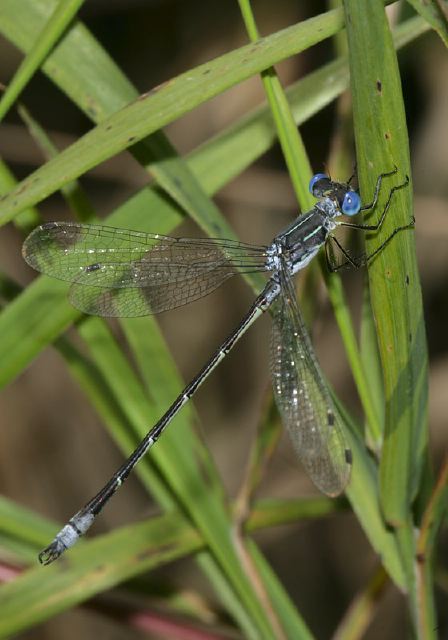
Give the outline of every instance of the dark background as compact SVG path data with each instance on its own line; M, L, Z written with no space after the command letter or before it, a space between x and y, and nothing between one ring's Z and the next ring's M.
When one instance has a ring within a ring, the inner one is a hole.
M61 523L90 497L123 459L102 428L101 423L53 350L48 349L0 397L0 488L5 495ZM441 41L431 32L399 53L410 138L415 199L416 239L425 304L431 365L430 384L430 424L433 459L437 465L447 445L446 392L448 385L448 311L446 289L448 282L448 191L447 168L448 128L448 59ZM90 0L80 16L141 93L181 72L248 42L236 1L182 2L139 0ZM347 513L334 518L277 528L255 536L317 638L329 638L356 593L365 584L378 562L355 518ZM248 451L270 382L268 364L269 318L263 318L254 326L196 396L195 402L201 419L200 431L211 448L231 496L237 492L244 472ZM215 200L243 240L266 243L296 214L296 203L278 147L272 150L217 195ZM239 319L254 297L242 281L236 279L206 299L159 318L184 379L190 379ZM224 128L263 100L263 89L257 77L204 104L168 127L165 132L182 155ZM62 149L91 127L91 122L39 72L24 93L23 101ZM147 182L149 177L124 153L92 171L82 182L99 214L107 214ZM347 405L357 414L359 406L336 326L324 292L317 292L321 303L313 327L313 339L325 371ZM140 634L110 621L108 617L82 607L24 635L28 638L131 638ZM287 439L283 439L262 485L262 495L284 497L313 495L315 490L296 463ZM31 173L43 160L17 115L12 111L1 126L0 153L19 179ZM267 34L325 10L325 3L257 0L253 4L261 34ZM132 480L99 519L95 534L156 512L137 481ZM161 588L201 593L208 601L216 599L193 561L185 559L150 574L148 592ZM395 639L407 636L406 602L393 586L388 588L367 638ZM310 120L301 130L315 171L321 171L328 156L334 131L335 109L333 104ZM10 225L0 233L0 267L25 285L34 276L20 258L21 235ZM285 86L333 57L333 42L327 41L277 67ZM22 56L11 44L0 39L0 82L8 83ZM53 196L40 207L47 220L67 218L69 214L61 196ZM360 276L348 274L343 278L356 315L360 301ZM197 235L192 223L184 223L176 235ZM440 559L447 559L446 536L441 545ZM446 608L446 597L440 592L440 609Z

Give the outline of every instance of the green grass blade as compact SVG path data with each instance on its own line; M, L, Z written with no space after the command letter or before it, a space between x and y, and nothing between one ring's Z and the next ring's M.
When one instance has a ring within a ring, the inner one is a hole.
M448 459L445 455L437 480L423 516L417 544L416 564L418 597L419 608L417 618L420 637L425 638L436 638L437 620L434 599L434 568L438 534L446 518L448 499Z
M54 346L64 359L68 369L88 397L92 405L102 418L120 447L123 451L128 452L135 446L136 440L132 437L133 429L131 423L95 364L84 356L80 352L69 340L63 337L59 337L54 342ZM136 471L147 488L157 498L160 503L172 508L174 503L172 495L156 473L148 458L143 458ZM2 277L0 281L0 294L3 299L9 302L20 295L21 289L19 285L12 280ZM47 534L47 540L54 535L54 530ZM4 525L3 514L0 525L0 531ZM89 322L89 318L85 318L83 322ZM46 545L44 540L42 546Z
M73 181L63 186L61 191L65 199L71 210L79 221L85 222L92 221L95 216L95 212L79 182L80 181ZM59 151L49 138L45 131L26 108L22 105L19 105L17 111L24 122L31 136L46 159L50 159L56 157L59 153Z
M271 395L266 394L265 405L259 420L257 432L250 449L243 478L240 484L236 501L237 507L234 518L237 523L245 521L257 490L264 477L266 468L276 449L283 431L283 428L277 412Z
M357 390L368 424L367 432L373 435L372 439L377 442L381 435L380 431L379 414L376 409L371 391L370 378L367 374L360 352L354 328L351 320L350 313L345 297L341 278L336 274L329 273L324 263L322 270L327 287L327 291L331 302L341 335L347 357Z
M246 531L251 532L270 527L294 523L301 520L311 520L333 515L348 510L348 503L344 498L332 499L321 496L314 498L286 499L260 499L254 504L246 524ZM22 543L24 552L16 556L16 564L35 564L36 555L54 533L58 525L7 498L0 496L0 534L3 538ZM11 547L2 545L2 551ZM82 540L81 545L87 544L87 540ZM236 502L232 507L235 511ZM206 545L202 539L201 545Z
M298 617L297 611L292 605L289 599L284 598L283 590L280 586L270 565L266 563L263 556L252 540L248 540L248 549L253 563L264 584L267 585L268 595L277 616L283 623L283 630L285 637L294 640L313 640L314 637L302 619Z
M0 120L2 120L7 112L17 99L29 81L45 59L76 14L84 0L60 0L59 3L32 47L19 67L0 100Z
M371 306L369 291L368 286L365 286L363 295L360 342L361 356L365 371L368 371L368 376L370 388L370 397L372 397L375 414L378 418L379 430L379 434L371 434L373 437L369 438L370 434L366 433L367 442L372 451L379 452L381 449L384 430L384 415L385 409L383 379L377 341L375 324Z
M414 561L415 555L415 537L411 505L420 487L422 469L426 466L427 428L427 355L420 285L416 263L412 230L399 232L369 266L370 295L375 319L386 401L384 441L380 462L380 501L385 520L397 527L396 540L415 625L418 606ZM349 48L359 178L364 200L369 201L379 174L397 167L398 172L384 189L403 182L406 174L410 175L409 149L397 61L384 9L380 1L361 6L356 0L344 0ZM371 253L396 227L408 224L412 214L412 184L395 193L390 212L380 232L366 238L367 253ZM372 220L377 220L387 197L384 191Z
M257 501L253 506L245 527L247 531L251 532L262 528L311 519L316 519L337 514L348 510L349 506L347 500L343 498L332 499L322 496L314 498L286 499L270 499L268 498Z
M32 208L22 211L15 219L15 224L25 233L30 232L39 222L39 215L36 209ZM9 167L0 158L0 196L11 190L16 186L17 182Z
M294 120L287 98L274 68L270 68L262 71L261 77L272 115L275 124L283 154L291 181L302 210L307 210L312 206L313 200L307 186L312 175L312 171L304 145ZM259 35L251 8L250 0L239 0L240 8L248 34L252 42L259 41Z
M375 316L386 398L386 420L384 445L380 468L382 504L387 521L398 524L407 522L410 505L417 492L427 439L426 424L427 384L427 358L420 285L415 257L415 249L412 231L403 231L394 238L372 263L369 269L370 289L373 311ZM347 0L345 6L347 17L359 178L365 201L372 195L377 175L398 166L399 172L383 189L403 181L406 174L410 174L409 150L397 62L382 3L369 3L368 8ZM395 193L390 213L379 235L366 240L367 251L371 252L396 226L408 224L412 211L412 185ZM386 201L382 198L379 204L379 212Z
M88 345L93 358L115 397L119 399L121 407L134 427L136 442L146 433L151 423L155 422L168 405L157 398L150 404L147 399L147 394L139 382L105 322L97 318L91 318L79 326L79 332ZM205 487L215 500L222 500L223 496L216 475L208 475L205 468L198 474L198 462L195 454L199 453L199 444L187 431L192 411L187 409L185 413L181 414L167 431L162 442L155 448L150 457L160 469L169 485L175 488L175 495L184 497L183 502L188 505L193 494L196 499L199 504ZM159 364L165 364L157 370L157 374L165 384L165 395L173 401L181 382L165 352L166 348L162 342L161 335L155 321L147 319L145 330L150 332L153 339L153 353L159 352ZM176 486L186 482L188 477L189 486ZM202 508L206 510L208 505L203 504ZM205 452L201 452L201 458L205 457Z
M350 483L345 491L354 511L368 538L373 548L380 557L384 566L395 583L401 589L406 588L406 577L398 543L392 530L386 526L382 513L378 488L378 471L377 466L367 450L359 427L353 423L339 402L338 407L348 428L348 442L353 454L353 468Z
M411 0L407 0L419 15L420 14L437 33L445 45L448 46L448 20L442 9L436 0Z
M262 74L262 79L279 136L281 146L292 182L302 210L307 210L314 204L314 200L308 190L307 186L312 175L311 169L303 142L295 124L287 100L274 69L270 69ZM326 265L324 263L323 271L328 289L330 299L332 303L358 390L371 429L379 435L379 426L370 395L370 391L357 347L355 336L339 276L335 274L331 275L327 273ZM240 5L250 37L254 40L258 34L248 0L240 0Z
M0 313L0 324L2 332L2 340L0 344L0 352L6 356L0 368L0 387L8 383L29 364L30 359L50 344L64 331L68 328L79 314L66 300L67 288L63 283L52 281L44 277L40 277L27 287L27 291L20 295Z
M156 409L155 421L167 408L172 402L175 396L183 388L183 382L171 357L167 357L167 348L157 322L151 317L144 318L122 319L121 324L135 360L145 387L145 395L150 395L152 403ZM176 438L176 447L180 445L188 448L187 457L197 465L199 458L202 469L201 475L206 477L205 481L209 488L214 494L215 499L223 500L223 493L216 469L206 448L198 438L192 439L191 435L179 433L179 427L174 425L173 439ZM193 403L188 403L176 420L191 426L197 418ZM183 482L185 478L180 478L179 483ZM176 458L175 451L172 457Z
M2 539L1 547L3 556L5 555L4 550L11 551L13 564L30 563L35 563L36 553L46 541L53 533L54 529L51 523L31 511L20 506L5 497L0 496L0 535Z
M0 638L7 638L83 601L130 578L199 549L203 545L200 536L177 514L169 514L134 525L122 528L104 536L100 536L88 544L82 544L71 554L70 558L46 568L37 567L28 571L13 581L0 587L0 600L2 604L2 614L0 618Z
M128 410L129 402L123 402L121 396L117 396L109 382L102 373L100 366L94 359L88 359L68 340L60 337L55 343L55 347L63 357L68 370L88 398L91 405L97 412L120 449L127 455L136 445L138 438L134 426L133 415ZM136 468L136 472L145 487L158 502L166 508L173 508L177 503L175 498L160 476L149 457L145 457ZM123 377L127 376L127 388L123 392L130 390L132 398L138 398L139 406L143 405L148 414L148 421L155 412L153 404L148 401L135 378L133 372L122 359L113 357L115 352L115 344L110 336L106 332L105 341L105 347L109 349L111 364L118 366L123 363ZM93 322L101 322L96 319L86 319L82 324Z

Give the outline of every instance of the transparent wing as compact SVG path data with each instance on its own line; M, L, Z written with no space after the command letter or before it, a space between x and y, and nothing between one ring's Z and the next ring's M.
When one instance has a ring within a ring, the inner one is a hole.
M312 348L309 336L300 313L291 280L286 270L282 268L280 275L283 293L273 304L273 328L271 350L271 369L275 398L283 420L288 430L297 454L309 476L317 487L327 495L334 496L342 492L349 481L351 466L351 452L345 441L341 425L341 420L324 380Z
M163 285L141 287L119 288L106 288L80 283L72 284L69 294L70 303L85 313L107 317L135 317L158 313L179 307L198 299L210 293L236 272L230 265L227 270L221 269L200 274L191 279L175 282L167 282Z
M98 225L88 225L73 223L54 222L38 226L26 239L23 246L23 256L30 266L47 275L73 283L69 297L75 306L88 313L105 316L134 316L160 312L180 306L206 295L238 271L262 271L266 269L266 248L230 240L177 238Z
M71 282L77 281L83 272L87 272L90 286L139 287L162 282L183 280L214 268L216 264L231 263L234 267L257 271L264 269L266 258L266 248L230 240L212 239L177 238L98 225L88 225L76 223L54 222L36 227L23 244L23 256L31 267L52 277Z

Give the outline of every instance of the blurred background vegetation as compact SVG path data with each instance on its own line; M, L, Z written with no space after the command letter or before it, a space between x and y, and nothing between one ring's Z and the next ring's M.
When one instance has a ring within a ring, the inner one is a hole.
M0 395L0 481L2 494L44 515L62 522L97 489L123 459L55 350L47 349ZM432 458L437 466L447 445L448 334L447 330L448 240L448 59L442 42L432 30L398 53L410 139L415 205L417 250L422 283L430 357L430 417ZM164 0L91 0L82 7L80 17L141 93L182 72L248 42L237 3L232 0L187 3ZM329 638L355 595L377 567L377 559L355 517L348 510L336 516L273 528L254 535L276 572L317 638ZM268 360L269 318L261 318L195 397L201 435L212 453L230 495L235 495L242 482L249 450L270 386ZM216 195L216 202L241 240L265 244L296 215L296 202L280 150L277 145ZM160 323L183 378L188 381L238 321L254 297L242 279L236 279L203 300L160 317ZM255 77L206 102L164 129L180 155L184 155L265 100L260 78ZM45 76L38 72L20 98L61 150L90 129L91 123ZM214 597L206 580L189 558L153 571L145 580L148 597L144 605L156 613L169 611L170 594L179 594L201 605L205 620L213 620ZM128 153L122 153L83 176L82 184L99 215L106 215L148 182L147 174ZM19 637L34 638L128 638L149 637L116 622L110 614L111 599L77 608ZM313 340L323 367L338 394L356 416L361 413L340 338L324 289L319 283ZM0 154L19 180L35 170L44 160L16 111L12 109L1 126ZM261 484L260 495L285 498L316 493L296 461L284 436ZM253 2L260 34L265 35L327 10L326 2L281 0ZM133 477L95 525L95 535L157 512L139 482ZM300 128L314 171L322 171L334 148L337 103L330 104ZM408 616L404 598L393 585L385 585L366 639L405 638ZM284 87L334 58L335 42L329 39L276 66ZM34 276L20 258L22 237L10 224L0 234L1 269L25 286ZM23 55L0 36L0 80L7 84ZM45 201L39 209L46 220L70 219L70 212L58 193ZM345 287L354 315L359 315L362 274L344 274ZM446 590L438 591L441 630L448 624ZM191 220L178 227L175 235L201 235ZM441 564L448 559L448 541L445 534L441 539L439 552Z

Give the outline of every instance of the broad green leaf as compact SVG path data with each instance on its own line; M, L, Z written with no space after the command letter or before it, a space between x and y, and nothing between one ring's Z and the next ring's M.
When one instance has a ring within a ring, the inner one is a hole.
M406 230L398 233L370 265L369 271L371 300L376 323L385 389L386 405L385 441L381 462L381 494L386 520L395 525L406 520L410 505L418 489L426 441L427 361L421 294L412 231ZM377 176L383 172L398 168L397 174L384 180L382 195L377 210L368 221L378 219L392 186L402 183L410 172L409 152L405 118L396 59L382 3L370 3L368 9L361 11L358 3L347 1L345 5L347 14L358 165L360 182L366 202L373 193ZM380 232L367 237L367 251L371 252L399 226L408 224L412 215L412 183L393 194L390 211Z
M386 522L397 527L396 540L415 623L418 609L415 577L415 542L411 506L419 488L427 443L427 357L421 294L412 229L399 231L383 248L369 266L370 295L375 319L386 401L384 443L380 461L380 503ZM364 201L369 201L379 174L397 168L397 173L385 179L382 193L376 210L368 219L370 224L378 220L393 185L404 185L410 172L409 151L405 116L396 56L384 8L378 0L362 6L355 0L344 0L348 41L359 179ZM412 219L412 182L394 193L389 213L380 231L366 236L366 249L368 254L373 252L399 227L408 225Z

